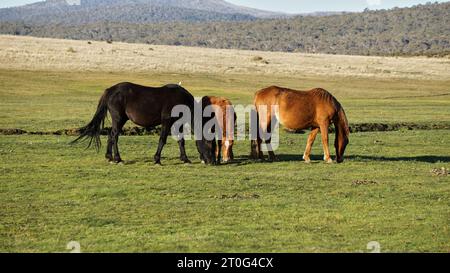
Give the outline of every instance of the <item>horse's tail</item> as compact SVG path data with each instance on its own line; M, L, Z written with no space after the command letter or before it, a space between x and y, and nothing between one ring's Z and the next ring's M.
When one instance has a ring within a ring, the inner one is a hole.
M100 136L102 131L104 127L104 121L106 118L108 110L107 101L107 89L99 101L98 107L94 116L90 123L84 127L80 128L80 136L75 140L70 143L74 144L80 141L89 140L89 145L88 143L87 149L94 145L97 151L101 148L101 141Z

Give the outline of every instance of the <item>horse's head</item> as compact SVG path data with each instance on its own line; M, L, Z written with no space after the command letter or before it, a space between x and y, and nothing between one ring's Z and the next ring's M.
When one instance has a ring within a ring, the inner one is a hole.
M197 107L201 109L201 113L195 112L194 117L194 123L196 127L196 137L198 137L196 143L197 149L200 155L202 162L209 165L217 165L216 150L217 145L214 131L212 126L211 128L210 119L216 119L214 115L207 117L203 116L206 107L210 105L208 98L204 96L200 102L195 102ZM199 126L201 123L201 127Z
M349 139L347 135L343 134L342 136L338 136L336 139L335 143L336 155L336 159L337 163L343 163L344 161L344 154L347 146L349 142Z
M350 130L348 122L344 109L341 107L338 112L337 116L335 120L336 138L335 140L336 158L337 163L342 163L344 160L344 156L345 150L348 144L349 144L349 140Z
M209 141L211 140L201 139L203 140L198 140L196 141L197 147L197 149L200 155L200 160L201 158L202 162L208 165L216 165L217 160L216 157L215 153L216 149L216 142L215 140Z
M222 148L221 146L222 152L222 157L224 162L228 162L234 159L233 153L232 149L234 142L233 140L224 140L222 143Z

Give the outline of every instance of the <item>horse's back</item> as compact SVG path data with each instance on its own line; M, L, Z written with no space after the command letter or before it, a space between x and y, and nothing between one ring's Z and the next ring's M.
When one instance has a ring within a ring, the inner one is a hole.
M227 109L230 108L234 107L233 106L232 102L228 99L223 97L208 96L204 98L206 98L207 102L209 105L213 105L221 109L224 115L227 113Z
M187 90L180 86L175 84L171 84L160 87L149 87L128 82L122 82L110 88L106 91L110 99L110 105L114 105L114 109L119 112L127 115L129 119L138 125L145 127L158 126L161 122L162 116L170 116L173 107L180 105L186 105L192 110L194 106L194 98Z
M232 102L228 99L223 97L207 96L203 98L203 100L204 106L211 105L215 107L213 109L217 117L219 114L219 110L222 117L222 118L219 122L220 127L221 127L224 134L227 130L228 127L234 127L234 121L235 123L237 117L235 113L232 118L229 115L229 108L230 108L234 111Z
M277 102L279 95L283 92L283 88L276 86L270 86L272 87L265 88L260 90L255 93L255 96L254 103L257 108L260 105L274 105L278 104Z
M231 102L229 99L223 97L209 96L207 97L206 97L210 102L211 104L216 105L221 107L225 107L233 104Z
M329 119L335 114L335 99L329 92L322 88L318 88L307 91L302 91L279 87L277 86L271 86L257 92L255 96L255 105L257 109L262 106L266 106L270 109L274 106L278 106L279 110L278 119L285 127L294 130L315 127L324 120Z
M173 93L174 92L183 97L190 100L194 100L194 98L190 92L180 85L178 84L169 84L159 88L162 89L164 91Z
M180 104L193 104L194 98L191 93L179 85L175 84L170 84L159 87L153 87L145 86L129 82L123 82L118 84L117 84L107 90L107 92L120 94L127 97L127 102L147 102L154 101L162 105L169 104L175 105Z

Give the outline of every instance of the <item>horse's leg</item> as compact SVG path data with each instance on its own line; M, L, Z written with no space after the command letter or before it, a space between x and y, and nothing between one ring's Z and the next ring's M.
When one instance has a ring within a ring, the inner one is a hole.
M155 164L160 165L161 165L161 154L164 147L167 142L168 135L170 134L170 128L171 128L169 120L164 120L162 123L162 129L159 142L158 148L156 153L154 157Z
M122 118L112 118L113 122L112 121L112 126L111 135L113 143L112 144L114 151L114 162L117 163L121 163L122 161L119 151L118 145L119 137L121 131L127 120Z
M250 158L256 160L261 159L259 160L264 160L264 155L261 149L262 140L260 136L260 134L258 131L257 136L257 140L252 140L251 143L251 151Z
M269 115L267 119L267 123L265 127L263 128L266 128L265 132L266 136L268 136L270 137L266 140L265 141L266 146L268 150L269 157L269 161L271 161L273 162L278 160L274 152L271 144L272 138L272 116Z
M264 159L264 157L261 151L261 145L262 141L260 135L260 125L258 120L256 131L257 130L256 134L256 138L254 141L252 138L251 143L251 153L250 155L251 159L257 160L260 159Z
M183 136L182 135L178 142L180 150L180 157L181 161L182 161L187 164L190 164L191 162L188 158L186 153L185 146L185 140Z
M267 146L269 157L269 161L274 162L274 161L278 161L278 159L274 152L271 144L272 138L271 136L269 139L265 141L266 146Z
M222 155L223 142L220 138L218 141L218 144L216 148L216 153L217 163L219 164L221 163Z
M108 135L108 139L106 152L105 157L108 161L108 162L112 162L113 161L113 157L112 152L114 142L113 140L112 131L110 131Z
M256 140L252 140L251 143L251 151L250 158L255 160L258 159L258 154L259 156L258 149L258 141Z
M271 143L272 139L271 132L272 132L271 127L271 122L268 122L267 126L266 133L268 136L270 133L270 137L266 140L265 141L266 146L268 150L269 157L269 161L271 161L272 162L277 160L276 156L273 150Z
M264 160L264 155L261 149L262 140L261 135L262 128L264 128L265 124L261 124L260 115L258 111L258 109L256 109L257 113L256 132L256 140L252 140L251 143L251 158L257 160Z
M262 142L262 138L258 135L257 143L257 147L256 152L257 150L257 159L264 160L264 154L261 148Z
M273 150L271 144L271 140L273 139L269 138L271 139L266 140L265 144L267 145L269 156L269 161L277 161L278 159L275 154Z
M329 124L324 124L320 126L320 129L322 138L324 153L324 161L327 163L331 163L333 162L330 155L329 144Z
M311 162L310 158L311 150L316 138L319 131L319 128L316 128L312 130L308 138L307 143L307 144L303 158L307 164Z
M257 147L258 159L265 161L263 160L265 160L264 155L264 154L261 147L263 142L263 137L262 139L261 133L263 134L267 134L268 130L270 130L270 108L268 112L268 118L267 116L266 120L259 120L259 126L257 136ZM269 140L266 140L265 143L270 143L270 137ZM271 155L269 151L269 153L269 158ZM264 121L265 121L265 123L261 122Z
M185 146L184 132L184 128L181 128L181 135L178 136L178 143L180 151L180 160L186 164L190 164L191 162L188 158L186 153Z

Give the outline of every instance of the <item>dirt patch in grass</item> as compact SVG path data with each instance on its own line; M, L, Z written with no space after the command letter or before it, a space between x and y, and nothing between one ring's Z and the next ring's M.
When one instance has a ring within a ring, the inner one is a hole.
M23 130L19 129L0 129L0 135L19 135L26 134L27 132Z
M254 56L256 57L252 57L251 60L251 61L260 63L265 64L269 64L269 61L260 56Z
M371 180L356 180L352 182L353 187L354 186L371 185L378 185L379 183L375 181Z
M450 124L441 123L431 124L426 124L404 123L387 124L379 123L364 123L360 124L354 124L350 126L350 132L379 132L388 131L411 130L431 130L450 129Z
M19 129L0 129L0 135L20 135L24 134L33 135L53 135L76 136L80 136L80 129L73 128L71 129L63 129L55 131L44 132L38 131L27 131ZM122 130L121 135L128 136L133 136L154 135L159 135L161 130L160 127L151 128L133 127L127 127ZM105 128L101 131L101 135L108 135L112 128Z
M433 169L430 171L433 176L448 176L450 173L449 169L443 167L439 169L437 168Z
M230 200L237 200L254 199L259 199L260 197L260 195L252 193L253 194L249 194L245 193L243 194L237 193L229 195L228 194L224 194L217 196L213 196L211 197L215 199Z
M391 124L379 123L362 123L358 124L350 124L350 130L352 133L361 132L384 132L406 130L441 130L446 129L446 130L450 129L450 123L431 123L427 124L403 123L395 123ZM305 134L304 130L293 131L288 129L287 132L297 134ZM334 127L330 127L330 133L334 133Z
M354 124L350 125L350 130L352 133L361 132L384 132L406 130L450 130L450 124L446 123L436 123L424 124L404 123L386 124L380 123L363 123L359 124ZM0 135L21 135L25 134L32 135L55 135L78 136L80 135L80 129L75 128L69 129L63 129L55 131L46 132L36 131L28 131L20 129L0 129ZM162 129L158 126L153 128L131 127L127 127L122 130L122 135L129 136L159 135ZM286 132L296 134L305 134L306 130L286 130ZM101 133L101 135L108 135L111 129L112 128L104 128ZM332 126L329 131L334 134L334 129Z
M122 129L121 135L130 136L134 136L153 135L159 135L161 131L161 127L149 128L135 127L137 126L133 127L127 127ZM58 134L63 135L74 136L78 136L80 133L80 129L68 129L66 130L61 130L57 131ZM111 128L107 127L109 128L105 128L101 131L101 135L109 135Z

